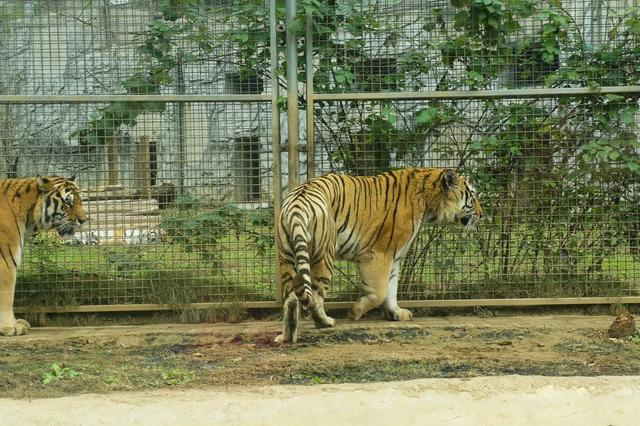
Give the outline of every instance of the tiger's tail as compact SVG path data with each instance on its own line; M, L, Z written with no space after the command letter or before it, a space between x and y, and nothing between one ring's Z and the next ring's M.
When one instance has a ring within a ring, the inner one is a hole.
M307 232L308 228L308 220L297 214L292 216L292 221L291 225L293 250L295 258L295 266L296 276L293 277L292 286L293 290L301 304L306 309L311 309L315 306L315 302L312 291L311 272L309 250L309 240Z

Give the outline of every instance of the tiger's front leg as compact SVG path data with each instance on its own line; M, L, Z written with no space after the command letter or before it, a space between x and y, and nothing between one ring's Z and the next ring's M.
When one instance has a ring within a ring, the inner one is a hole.
M10 270L7 265L0 266L0 336L17 336L27 334L30 328L30 324L26 321L21 319L17 320L14 315L13 308L16 273L16 269Z
M348 315L350 319L355 320L359 319L371 309L380 305L387 298L389 277L392 264L391 260L383 255L373 253L358 263L362 291L366 292L352 307Z

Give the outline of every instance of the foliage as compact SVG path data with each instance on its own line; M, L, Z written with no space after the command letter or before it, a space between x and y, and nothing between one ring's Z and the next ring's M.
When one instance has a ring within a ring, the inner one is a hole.
M145 253L137 248L128 248L124 254L115 250L111 250L106 253L106 263L112 269L118 272L120 276L129 276L142 270L145 269L146 265L144 258Z
M364 175L406 164L430 164L432 160L455 159L460 170L472 175L489 213L482 232L461 237L441 236L442 231L428 229L424 245L416 245L406 258L416 279L423 279L427 271L437 284L508 281L526 288L542 276L588 287L594 282L613 287L620 284L607 273L606 259L627 256L637 263L640 242L639 191L640 161L637 122L638 97L595 93L589 96L536 99L475 100L455 99L412 102L387 100L376 102L335 101L314 103L318 146L322 146L333 169ZM532 0L451 0L449 5L428 8L399 19L387 2L333 1L299 0L298 16L290 30L297 33L301 42L307 13L313 17L314 59L314 91L325 93L384 91L483 90L498 87L574 87L631 86L640 84L640 13L635 6L616 14L603 7L600 23L607 33L588 31L560 1L537 2ZM128 94L157 94L175 82L180 66L203 59L212 61L211 51L223 51L242 77L270 77L268 5L266 1L235 1L231 7L202 0L158 1L158 12L139 41L140 66L122 85ZM162 220L171 240L219 268L222 238L230 233L248 235L261 255L274 245L271 233L255 231L255 227L271 227L271 210L246 212L225 204L206 205L188 194L179 201L180 206ZM120 127L134 125L139 112L164 110L164 105L145 103L114 103L97 112L79 135L84 144L102 143ZM143 266L137 253L112 253L106 257L111 270L121 275ZM464 254L464 250L480 253L477 263L469 266L449 253ZM285 58L278 52L278 82L284 87ZM48 267L45 246L34 259L41 268ZM284 24L284 1L277 1L277 23ZM209 27L220 24L228 31L211 35ZM304 61L299 60L299 80L305 79ZM284 32L278 32L278 47L284 47ZM300 42L299 59L306 46ZM301 91L300 106L306 105Z
M57 272L59 268L54 260L55 252L61 249L63 245L62 241L54 231L49 232L42 232L37 234L31 239L30 250L30 256L27 258L29 263L40 273Z
M69 367L65 367L64 364L61 367L58 363L54 363L50 365L50 370L44 373L42 379L42 383L46 385L54 381L66 379L72 379L81 375L81 373Z
M314 103L318 145L325 149L331 168L357 174L370 174L402 164L427 164L431 158L457 159L459 169L472 176L490 213L484 231L465 238L465 244L438 236L439 230L428 230L427 246L416 245L407 258L419 280L428 269L438 282L467 281L477 273L487 283L497 277L523 277L523 283L541 276L556 277L588 287L590 282L613 283L603 268L606 256L624 255L627 246L637 255L640 220L637 213L640 167L640 146L637 135L638 100L636 96L597 95L543 100L440 100L418 103L385 100L377 102L332 101ZM498 87L588 87L636 85L640 82L640 49L640 16L638 8L632 7L618 14L604 7L598 24L609 30L603 38L584 29L560 1L539 2L532 0L452 0L448 6L436 7L398 18L386 2L324 1L302 1L292 29L301 40L308 14L313 18L314 91L324 93L434 90L480 90ZM257 32L264 23L264 3L238 1L227 19L235 28L218 41L235 46L239 66L255 65L267 78L269 69L258 64L268 56L268 35ZM479 263L470 269L449 256L433 256L433 249L444 246L458 254L466 246L480 252ZM284 76L284 57L279 56L278 76ZM299 61L299 79L305 79L304 61ZM283 7L278 7L278 22L284 24ZM305 46L301 43L298 58L303 58ZM422 33L409 30L420 26Z
M140 56L138 66L132 75L121 82L126 94L133 95L159 95L163 88L173 84L184 66L200 61L200 55L205 55L212 52L211 38L206 16L201 13L203 0L156 0L158 13L148 24L147 31L141 34L136 50ZM106 139L112 137L121 126L135 126L139 114L165 111L165 102L138 102L123 101L113 102L91 114L90 120L84 128L80 128L74 133L85 146L104 144Z
M235 233L238 237L243 225L243 215L240 209L230 204L220 204L204 211L200 209L195 210L190 207L198 200L191 197L179 197L176 202L178 209L177 213L163 218L161 227L166 230L171 243L180 243L188 253L194 252L199 254L202 260L209 261L219 268L220 252L219 242L229 233Z
M205 209L200 200L189 194L179 197L176 202L177 211L164 217L160 226L167 231L170 242L181 244L185 251L189 253L198 253L202 260L209 261L214 265L219 266L221 251L220 242L230 234L234 234L238 238L241 234L248 235L258 253L263 254L275 243L271 232L265 233L254 230L260 227L269 229L273 222L273 209L261 209L250 211L243 210L233 204L226 203L214 204Z
M191 382L195 377L195 372L187 370L181 369L174 369L162 373L161 377L164 383L168 385L182 385Z

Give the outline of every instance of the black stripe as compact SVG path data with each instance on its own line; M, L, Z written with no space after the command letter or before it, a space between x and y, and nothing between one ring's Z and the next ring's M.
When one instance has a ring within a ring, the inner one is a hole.
M17 263L13 254L10 246L8 246L9 254L13 263L14 267L18 268L17 267Z
M2 192L4 196L6 196L8 192L9 189L14 181L13 179L8 179L2 182Z
M2 255L2 257L7 266L7 267L11 268L6 258L2 249L1 247L0 249L0 255Z
M390 247L393 241L394 233L395 235L396 223L396 218L399 206L400 196L400 194L401 190L399 184L398 187L398 194L394 194L395 196L395 207L394 205L391 221L391 232L385 251L389 250Z
M310 275L310 269L306 267L301 267L297 272L302 275Z

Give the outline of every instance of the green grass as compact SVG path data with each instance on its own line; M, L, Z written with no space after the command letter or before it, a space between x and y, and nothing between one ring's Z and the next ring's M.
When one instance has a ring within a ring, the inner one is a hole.
M178 306L190 303L272 300L275 293L273 253L258 257L253 247L243 238L227 237L220 244L220 259L210 261L202 259L200 255L178 244L161 244L132 246L116 245L94 246L55 246L46 251L39 247L29 247L25 254L25 260L18 273L16 305L23 307L106 304L158 303L170 304Z
M215 259L205 260L202 253L212 253L192 245L161 243L134 246L118 245L88 246L71 246L43 237L29 245L19 272L16 306L25 307L112 304L136 304L161 303L183 308L188 303L214 302L271 301L275 299L276 285L274 248L259 252L249 234L223 236L217 242ZM593 256L581 256L571 272L559 262L545 266L540 259L534 270L530 262L523 261L506 275L501 273L499 259L490 258L483 262L478 249L468 236L457 237L449 241L433 242L434 248L412 269L402 269L399 300L443 299L626 296L640 295L640 259L627 254L612 255L604 258L600 271L587 271L593 262ZM353 264L338 262L328 301L354 301L359 293L356 269ZM264 226L249 230L267 235L270 230ZM212 314L186 312L185 316L191 318Z

